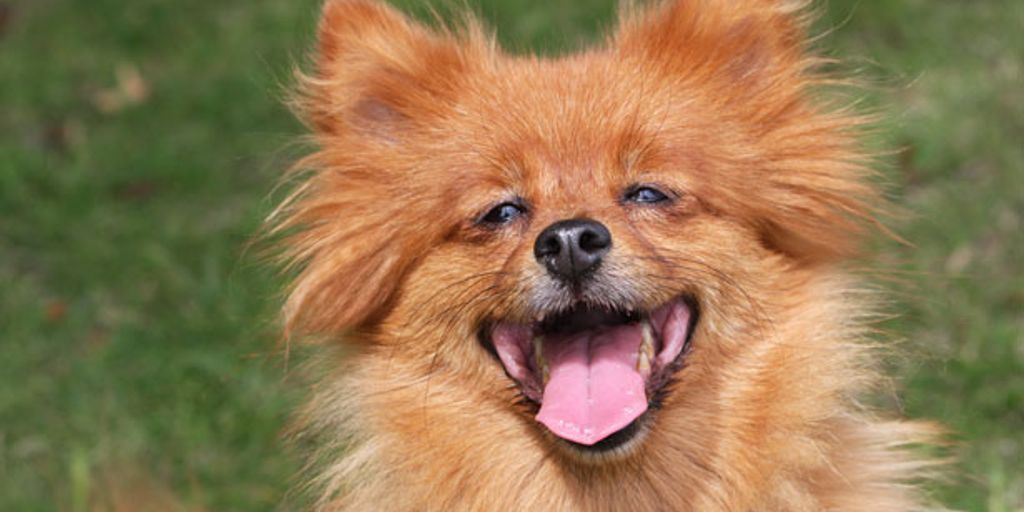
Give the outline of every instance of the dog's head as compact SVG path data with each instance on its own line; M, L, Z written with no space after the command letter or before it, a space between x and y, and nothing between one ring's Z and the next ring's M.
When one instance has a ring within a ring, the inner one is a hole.
M376 2L339 0L328 2L322 19L314 72L304 80L299 107L313 128L320 149L301 164L313 172L279 215L281 229L295 229L287 244L290 259L302 266L286 305L287 324L295 331L319 334L353 333L358 345L388 348L387 355L459 384L459 405L490 400L536 427L536 438L583 457L599 452L628 456L671 410L698 426L713 416L707 396L731 392L729 379L750 363L773 321L771 307L800 285L799 270L830 264L852 252L873 195L851 142L856 119L834 113L816 99L815 90L825 80L811 70L818 62L804 52L804 26L793 3L781 0L680 1L623 14L617 31L599 48L566 57L547 59L507 55L473 21L453 30L429 29Z

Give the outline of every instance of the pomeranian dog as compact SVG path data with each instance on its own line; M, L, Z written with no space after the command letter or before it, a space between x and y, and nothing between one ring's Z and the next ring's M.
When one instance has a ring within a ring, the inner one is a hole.
M373 0L328 0L323 11L312 70L302 76L297 108L312 129L317 151L297 164L305 173L297 190L271 218L295 277L283 310L288 335L344 342L300 417L321 448L312 458L322 510L894 511L922 509L927 502L914 483L930 464L907 448L934 435L927 425L880 418L859 401L878 381L870 351L871 296L845 268L865 235L876 229L879 198L856 137L863 120L827 94L838 80L819 71L824 60L810 51L806 2L790 0L675 0L621 9L617 26L600 46L555 58L509 55L471 16L452 27L429 27Z

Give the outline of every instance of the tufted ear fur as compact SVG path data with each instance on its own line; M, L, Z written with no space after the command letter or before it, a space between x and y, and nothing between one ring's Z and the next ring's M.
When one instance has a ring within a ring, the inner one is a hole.
M464 54L453 39L446 34L440 34L411 20L388 5L370 0L328 0L324 6L320 22L314 74L303 80L300 110L319 132L334 134L353 132L372 135L392 141L400 138L400 132L420 120L416 114L429 115L439 100L451 94L456 76L465 66Z
M614 46L626 54L640 55L657 64L666 72L686 75L692 78L713 79L750 86L756 82L768 85L772 78L801 66L803 60L804 30L809 18L803 13L804 0L671 0L659 2L648 8L625 7L620 14L619 28L614 37Z
M439 235L445 190L440 190L424 167L420 134L451 106L460 75L474 57L470 47L446 32L434 31L412 21L390 7L368 0L328 0L324 7L312 74L301 77L295 108L312 127L318 151L296 164L296 169L308 174L301 186L270 218L273 234L285 234L283 259L297 274L284 308L286 333L331 334L368 325L388 305L405 273Z
M858 144L858 131L867 119L836 107L823 96L822 87L838 83L816 70L827 60L814 56L807 46L805 34L810 20L804 0L670 0L646 9L625 9L610 46L624 58L641 62L645 72L654 73L722 113L722 119L742 128L743 134L734 141L714 141L726 154L717 165L724 211L741 212L771 248L800 260L826 261L849 256L857 251L866 224L881 227L873 215L882 204Z

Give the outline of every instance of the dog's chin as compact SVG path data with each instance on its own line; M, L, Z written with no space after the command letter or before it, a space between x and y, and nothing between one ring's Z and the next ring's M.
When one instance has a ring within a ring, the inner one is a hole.
M696 302L687 297L677 297L651 309L611 308L579 302L566 310L541 313L534 322L520 322L498 319L485 322L479 330L481 343L500 361L508 377L514 382L530 412L534 413L539 428L565 453L585 461L599 461L630 454L656 425L656 416L676 373L683 368L698 318Z

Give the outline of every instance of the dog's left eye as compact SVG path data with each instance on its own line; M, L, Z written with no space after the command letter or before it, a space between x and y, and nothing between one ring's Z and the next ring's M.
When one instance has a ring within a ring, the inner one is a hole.
M650 186L634 186L627 190L623 199L626 202L649 204L660 203L669 200L669 196L657 189Z
M479 223L482 224L495 226L505 224L514 220L525 213L525 209L522 205L512 202L508 202L497 205L480 218Z

